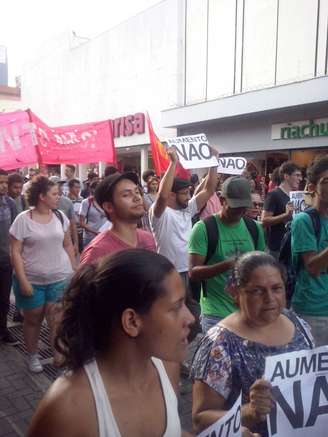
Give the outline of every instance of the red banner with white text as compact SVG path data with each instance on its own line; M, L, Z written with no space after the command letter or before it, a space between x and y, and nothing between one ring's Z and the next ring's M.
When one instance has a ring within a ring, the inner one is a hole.
M30 122L28 113L25 111L14 111L16 112L0 113L0 168L6 170L10 170L27 166L38 162L38 158L36 148L37 141L32 124Z
M39 156L41 164L59 164L64 163L68 164L97 162L102 161L109 163L116 163L116 158L115 149L112 132L112 125L110 120L59 127L49 127L32 112L28 111L30 116L30 120L34 126L37 140Z

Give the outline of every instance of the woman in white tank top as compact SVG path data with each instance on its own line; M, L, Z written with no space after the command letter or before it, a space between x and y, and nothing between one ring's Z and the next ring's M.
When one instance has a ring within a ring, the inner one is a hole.
M195 320L185 305L185 290L179 275L169 261L162 256L145 250L132 249L117 253L101 260L99 264L83 267L74 277L64 297L64 314L57 338L57 348L63 356L63 367L69 371L56 380L41 402L32 420L28 433L29 437L176 437L190 435L181 431L176 394L179 375L179 364L185 359L188 343L189 325Z

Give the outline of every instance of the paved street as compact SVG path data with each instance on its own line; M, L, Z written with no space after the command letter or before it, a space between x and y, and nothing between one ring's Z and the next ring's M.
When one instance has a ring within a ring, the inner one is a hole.
M24 354L22 346L15 347L2 345L0 348L0 437L4 437L25 436L30 420L38 402L42 395L50 385L54 375L54 370L50 364L46 365L46 372L38 375L34 375L29 372L25 365ZM191 385L188 379L182 378L181 383L181 395L179 401L179 409L182 425L186 429L191 430L191 424L190 414L191 410ZM21 326L11 327L11 330L18 339L21 335ZM46 345L42 341L40 345L43 352L41 355L45 356Z

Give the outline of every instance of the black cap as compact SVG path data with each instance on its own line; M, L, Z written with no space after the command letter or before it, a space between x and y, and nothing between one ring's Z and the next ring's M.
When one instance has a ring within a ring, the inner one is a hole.
M95 197L98 204L102 206L104 202L112 200L113 191L115 186L118 182L122 180L127 179L131 181L137 185L139 184L139 180L137 174L133 172L119 173L117 172L107 177L97 185L95 192Z
M181 190L187 188L191 186L191 184L190 180L178 178L175 178L173 183L171 191L175 193L176 193Z

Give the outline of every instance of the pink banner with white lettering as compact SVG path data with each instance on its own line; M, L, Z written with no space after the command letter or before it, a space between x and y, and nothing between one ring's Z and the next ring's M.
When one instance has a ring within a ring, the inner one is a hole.
M4 113L0 113L0 168L7 170L11 170L33 164L38 161L36 146L37 141L34 132L33 127L30 122L28 113L25 111L15 111L17 112Z
M112 126L110 121L95 122L68 126L50 128L43 122L32 112L28 110L30 117L30 121L34 124L38 146L38 150L41 164L82 163L86 163L103 161L110 163L116 163L115 149L112 132Z

